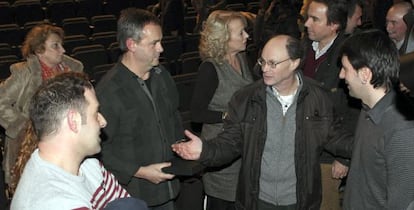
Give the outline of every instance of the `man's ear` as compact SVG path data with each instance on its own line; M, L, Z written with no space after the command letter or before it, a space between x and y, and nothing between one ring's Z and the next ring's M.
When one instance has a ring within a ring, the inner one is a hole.
M297 69L301 62L301 59L299 58L295 59L292 59L291 66L292 69L295 70Z
M337 23L333 23L329 24L330 29L334 32L338 32L339 31L340 25Z
M131 38L128 38L126 41L126 47L127 47L129 51L135 51L136 46L137 42Z
M358 70L358 75L360 78L363 84L369 84L372 78L372 73L371 69L370 69L367 67L363 67Z
M81 124L81 118L80 113L74 110L69 110L67 114L67 123L70 130L76 133L78 132Z

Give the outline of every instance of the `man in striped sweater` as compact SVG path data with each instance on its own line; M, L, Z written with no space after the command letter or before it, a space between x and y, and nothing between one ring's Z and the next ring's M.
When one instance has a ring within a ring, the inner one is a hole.
M39 88L32 99L29 110L29 114L36 134L39 140L37 149L32 154L25 168L12 201L11 209L102 209L110 202L119 198L129 197L128 193L118 183L115 177L102 166L98 159L89 157L100 152L100 129L106 126L106 120L98 111L99 105L93 87L84 74L80 73L64 73L50 80Z

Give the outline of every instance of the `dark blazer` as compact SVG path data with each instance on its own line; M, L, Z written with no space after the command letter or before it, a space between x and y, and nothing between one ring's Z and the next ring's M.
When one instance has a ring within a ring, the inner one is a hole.
M339 75L341 68L339 52L342 44L346 37L343 33L339 33L337 37L334 41L332 45L326 53L327 57L319 66L316 70L314 78L319 84L321 86L328 91L332 101L333 101L336 113L343 124L350 132L354 132L356 123L359 115L360 109L360 102L355 99L350 97L347 92L348 92L347 88L344 82L339 77ZM323 153L322 159L322 163L331 163L335 159L341 162L342 164L349 165L349 161L339 158L335 158L327 153ZM304 40L307 48L305 52L312 48L312 40Z
M154 184L146 180L133 177L140 167L152 164L166 162L175 156L169 146L184 135L178 109L178 95L176 87L172 78L166 70L157 67L152 69L149 81L143 82L122 63L118 63L105 75L99 83L96 90L100 105L100 110L109 124L103 129L102 148L102 160L106 168L112 172L132 196L145 200L149 206L161 204L178 196L179 184L176 179L158 184ZM152 101L142 87L144 83L149 87L152 97Z

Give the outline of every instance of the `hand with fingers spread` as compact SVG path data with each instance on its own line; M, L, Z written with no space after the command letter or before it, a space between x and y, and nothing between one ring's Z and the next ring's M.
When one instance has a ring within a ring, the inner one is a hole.
M202 149L202 143L201 139L187 130L185 130L185 135L191 140L184 142L176 143L171 146L173 151L177 153L178 155L184 159L189 160L199 160Z

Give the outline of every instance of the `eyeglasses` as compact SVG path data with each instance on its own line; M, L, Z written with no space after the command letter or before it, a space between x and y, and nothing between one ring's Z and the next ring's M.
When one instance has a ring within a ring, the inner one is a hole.
M269 65L270 67L270 68L274 69L278 66L277 65L286 61L290 60L290 58L288 58L284 60L277 62L271 60L269 61L264 60L263 58L259 58L257 61L258 64L262 67L266 66L264 65Z

